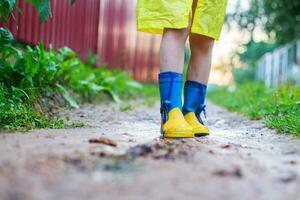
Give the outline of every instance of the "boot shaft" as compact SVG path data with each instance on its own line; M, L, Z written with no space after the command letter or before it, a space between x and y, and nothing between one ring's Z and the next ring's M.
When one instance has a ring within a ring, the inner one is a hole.
M205 102L207 86L206 85L199 82L193 81L187 81L185 82L184 91L184 104L182 109L184 115L190 112L201 113L199 112L205 111Z
M167 109L167 112L174 108L179 108L181 111L182 107L182 88L183 82L182 84L183 78L183 74L169 71L168 72L164 72L160 73L158 77L159 83L159 88L161 100L161 104L163 108Z

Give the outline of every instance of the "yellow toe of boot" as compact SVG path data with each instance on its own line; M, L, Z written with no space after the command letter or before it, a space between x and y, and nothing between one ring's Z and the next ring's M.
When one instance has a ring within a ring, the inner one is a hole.
M209 135L209 129L207 127L200 123L196 116L194 112L191 112L187 113L184 117L187 123L193 128L193 132L195 137L199 137Z
M186 122L182 113L180 109L178 108L173 108L168 114L168 119L162 126L162 132L164 137L171 138L190 138L194 137L193 128Z

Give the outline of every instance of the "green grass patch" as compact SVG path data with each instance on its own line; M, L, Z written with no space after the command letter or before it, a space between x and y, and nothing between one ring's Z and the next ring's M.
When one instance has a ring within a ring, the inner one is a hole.
M86 63L79 59L74 51L66 47L56 50L51 49L46 50L42 44L33 47L16 42L10 32L0 27L0 130L26 130L34 128L61 128L66 126L63 121L55 118L52 114L56 112L59 108L66 107L78 108L81 103L92 102L96 102L109 99L121 104L122 100L144 96L150 96L153 91L152 87L148 86L144 86L133 80L128 73L116 70L110 70L104 65L95 67L96 58L90 54ZM130 108L124 106L123 109L126 110Z
M242 113L251 119L263 119L268 127L274 128L283 133L291 133L300 136L300 87L292 86L282 86L278 88L266 88L264 85L256 83L245 83L247 84L238 85L234 90L227 87L219 87L208 92L208 97L211 101L224 107L231 111Z

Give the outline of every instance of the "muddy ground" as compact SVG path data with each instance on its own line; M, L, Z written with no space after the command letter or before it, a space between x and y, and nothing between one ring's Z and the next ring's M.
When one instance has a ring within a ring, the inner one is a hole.
M160 138L158 105L151 108L140 105L134 110L123 112L114 104L93 106L88 105L80 109L63 112L61 115L71 123L76 122L83 122L87 125L82 128L51 130L35 130L28 133L6 133L0 134L0 200L34 199L38 200L59 199L69 200L80 199L210 199L230 200L235 199L300 200L300 141L290 136L276 134L273 130L268 129L260 121L250 121L235 114L230 113L212 104L208 105L208 116L207 123L211 129L211 135L204 138L175 140Z

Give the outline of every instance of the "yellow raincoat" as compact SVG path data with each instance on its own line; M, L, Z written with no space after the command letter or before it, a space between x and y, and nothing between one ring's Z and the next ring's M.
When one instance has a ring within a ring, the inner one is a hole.
M192 10L193 0L138 0L136 9L137 13L137 27L138 31L146 32L151 33L162 34L164 28L185 28L188 26L189 20ZM227 0L198 0L196 7L195 13L193 17L193 23L191 28L191 32L193 33L205 35L215 39L218 39L221 31L224 19L227 4Z

